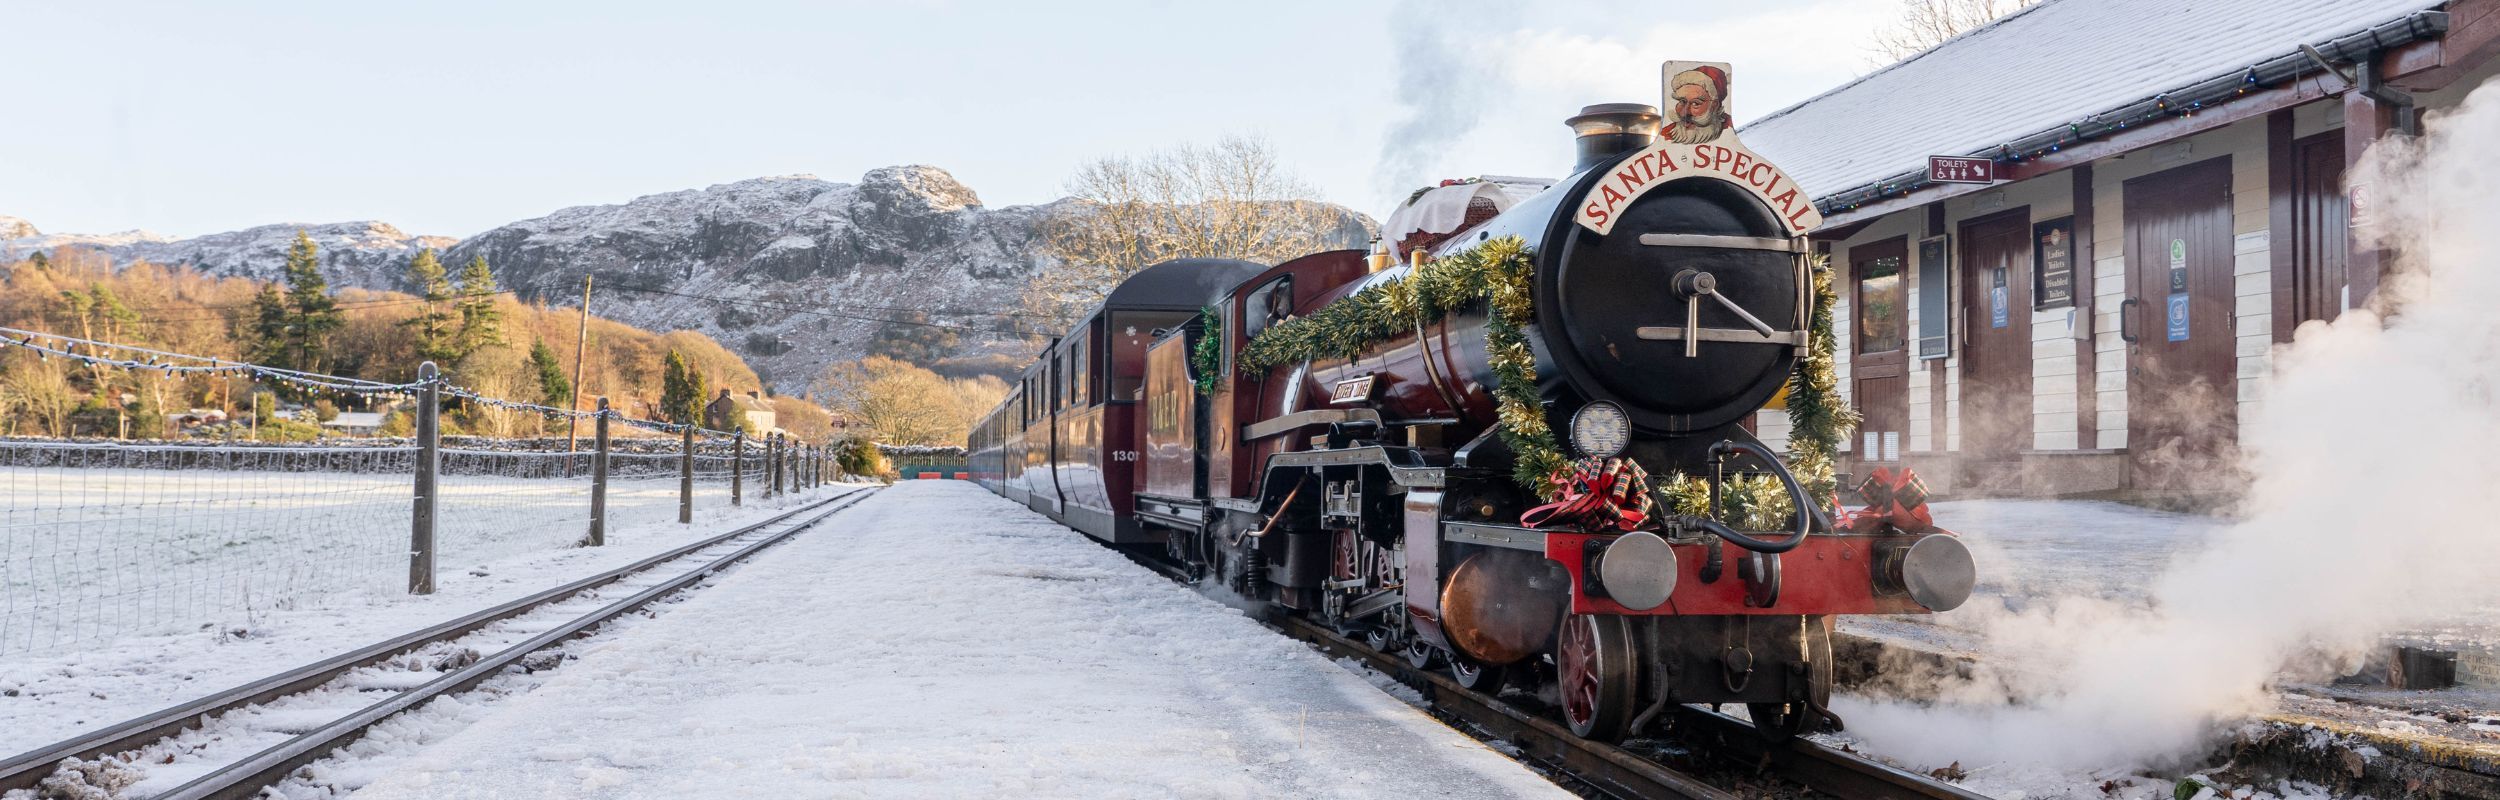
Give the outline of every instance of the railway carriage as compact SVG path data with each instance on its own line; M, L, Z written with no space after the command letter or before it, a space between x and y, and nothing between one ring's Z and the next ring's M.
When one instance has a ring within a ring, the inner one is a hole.
M1530 193L1463 182L1417 193L1382 237L1419 248L1408 257L1351 250L1317 253L1270 267L1236 261L1180 260L1140 271L1039 358L1013 396L980 424L979 458L998 466L1000 492L1109 543L1154 549L1204 581L1278 610L1328 622L1423 666L1444 665L1469 686L1556 690L1563 719L1579 736L1613 739L1639 730L1668 703L1746 703L1764 732L1780 737L1839 722L1825 706L1831 682L1830 621L1835 614L1933 613L1960 605L1976 577L1968 552L1953 535L1901 514L1832 518L1743 423L1788 385L1808 347L1815 297L1806 235L1819 220L1805 193L1728 133L1662 135L1663 115L1646 104L1605 104L1571 118L1579 157L1571 176ZM1792 511L1759 531L1728 522L1731 497L1745 487L1771 486ZM1644 474L1706 493L1705 509L1654 492ZM1716 75L1723 98L1724 65L1670 65L1670 75ZM1705 119L1680 106L1678 126Z
M1002 477L992 490L1107 543L1126 545L1161 542L1162 533L1142 528L1134 511L1140 454L1139 396L1146 379L1147 346L1161 333L1197 318L1208 299L1262 269L1257 263L1227 259L1182 259L1152 266L1124 280L1065 334L1052 340L1001 404L975 424L975 431L999 430L997 446L972 445L976 471L991 463Z

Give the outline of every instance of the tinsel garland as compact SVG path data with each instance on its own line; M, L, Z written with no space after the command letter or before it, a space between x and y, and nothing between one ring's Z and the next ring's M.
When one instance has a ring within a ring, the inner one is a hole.
M1814 303L1809 322L1809 346L1789 380L1787 407L1791 425L1788 444L1791 468L1813 502L1830 512L1837 496L1836 456L1841 440L1860 423L1861 416L1847 405L1838 392L1833 307L1836 302L1828 256L1817 254L1809 262L1814 288Z
M1776 477L1768 475L1731 475L1721 483L1722 513L1716 518L1741 530L1772 531L1788 529L1794 509L1786 488ZM1709 517L1709 481L1678 472L1669 476L1658 484L1656 493L1660 502L1670 513L1702 517Z
M1548 424L1537 385L1534 355L1525 331L1535 318L1530 280L1534 262L1523 240L1508 236L1417 267L1401 278L1373 285L1303 316L1269 327L1243 348L1239 368L1251 374L1310 359L1356 357L1372 346L1436 322L1451 312L1481 301L1489 306L1486 345L1493 374L1498 433L1514 455L1513 478L1520 486L1550 500L1558 491L1551 477L1570 465Z
M1191 365L1194 384L1199 395L1212 397L1222 393L1225 385L1221 368L1224 329L1220 309L1213 304L1202 308L1203 331L1200 338L1191 348Z

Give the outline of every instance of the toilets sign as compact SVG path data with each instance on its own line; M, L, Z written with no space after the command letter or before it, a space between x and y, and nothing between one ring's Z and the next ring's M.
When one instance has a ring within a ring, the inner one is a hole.
M1990 184L1997 180L1992 159L1978 157L1928 156L1928 180L1937 183Z

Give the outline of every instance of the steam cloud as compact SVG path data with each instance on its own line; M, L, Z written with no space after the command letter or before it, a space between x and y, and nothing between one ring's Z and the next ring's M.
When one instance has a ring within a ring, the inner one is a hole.
M1516 17L1515 11L1494 3L1443 3L1401 0L1389 16L1398 52L1396 90L1402 111L1382 145L1382 157L1375 176L1383 191L1401 192L1424 185L1438 154L1464 140L1476 127L1492 93L1509 85L1495 73L1498 62L1483 50L1481 29Z
M2242 518L2170 563L2141 604L2066 597L1987 621L1981 673L1943 688L1935 705L1855 701L1838 708L1872 750L1922 763L2021 763L2063 768L2164 766L2200 756L2220 727L2269 707L2268 683L2284 675L2313 679L2339 674L2388 634L2485 613L2500 601L2500 541L2490 500L2500 483L2500 316L2489 305L2500 293L2500 136L2500 81L2477 88L2459 108L2431 117L2420 140L2390 139L2372 148L2349 174L2374 202L2356 236L2395 250L2397 271L2379 290L2393 317L2355 308L2331 324L2309 323L2276 356L2276 373L2244 430L2243 452L2250 485Z

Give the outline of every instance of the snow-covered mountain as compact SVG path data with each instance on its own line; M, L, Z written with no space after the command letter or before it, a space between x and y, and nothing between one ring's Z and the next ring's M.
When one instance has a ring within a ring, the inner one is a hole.
M858 358L883 321L913 310L938 312L935 321L971 329L1003 329L1005 317L1040 258L1033 248L1034 229L1050 206L984 207L972 190L934 166L875 169L854 185L803 175L765 178L642 197L620 205L574 207L491 230L463 241L446 253L447 264L483 254L510 288L560 304L576 303L585 275L593 277L593 313L655 330L699 329L738 351L782 391L797 391L832 362ZM970 352L997 337L967 331L960 338Z
M854 185L803 175L769 177L641 197L622 204L574 207L496 228L463 240L410 235L382 222L272 225L184 240L137 232L99 236L38 233L22 220L0 216L0 258L75 246L105 253L121 264L137 259L194 266L210 273L275 279L297 229L314 237L333 285L402 290L405 262L420 247L437 247L450 267L484 254L504 284L526 299L575 305L585 275L593 277L592 313L652 330L688 329L704 332L744 355L779 391L799 392L829 364L861 357L876 330L904 312L924 311L937 323L958 326L964 355L1019 349L1008 337L985 332L1006 327L1024 286L1044 257L1035 245L1036 228L1060 203L986 208L973 190L935 166L899 166L873 170ZM1342 208L1336 245L1356 248L1368 241L1371 220Z
M368 221L317 224L281 223L184 239L138 230L109 234L40 234L24 220L0 216L0 234L7 234L13 221L22 235L0 237L0 257L13 258L70 247L105 253L118 265L140 260L166 265L187 264L207 273L270 280L281 279L285 256L299 230L312 238L318 247L327 276L334 286L395 289L409 257L421 247L448 248L458 240L446 236L412 236L387 223Z

